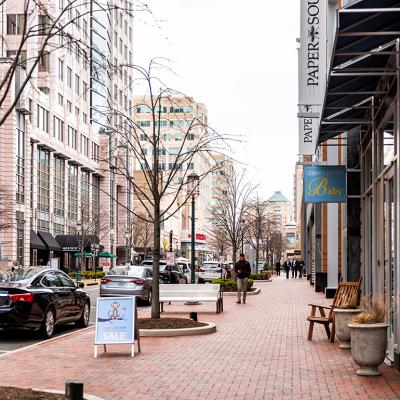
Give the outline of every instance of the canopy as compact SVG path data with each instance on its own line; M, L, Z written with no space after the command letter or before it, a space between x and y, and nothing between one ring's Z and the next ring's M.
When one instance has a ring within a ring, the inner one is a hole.
M57 241L55 239L49 232L39 231L37 233L38 235L46 245L48 249L48 250L55 251L61 251L61 247Z
M110 258L116 258L118 257L108 252L102 252L98 254L97 253L97 257Z
M85 252L84 255L86 257L93 257L93 253L91 252ZM74 252L73 256L78 257L82 256L81 255L81 253L79 251L75 253Z
M396 73L395 64L389 62L396 54L396 40L400 35L400 10L398 0L363 0L338 10L336 33L332 52L332 56L319 131L319 142L336 136L345 131L350 131L354 129L361 133L367 132L372 121L371 112L378 107L373 101L374 96L383 96L394 89L392 84L378 85L382 77L395 78Z
M30 247L34 249L43 250L47 250L47 248L45 244L36 233L34 230L31 230L30 233Z

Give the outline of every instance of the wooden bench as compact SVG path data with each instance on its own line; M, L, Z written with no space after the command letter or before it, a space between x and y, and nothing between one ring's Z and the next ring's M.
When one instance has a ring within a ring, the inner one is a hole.
M307 321L309 321L308 340L312 340L314 324L315 323L323 324L327 335L331 343L334 343L335 333L335 325L333 309L343 307L350 304L359 304L360 296L360 290L362 279L361 277L358 282L344 282L342 278L341 278L332 303L330 307L318 304L309 304L311 307L311 315L307 317ZM317 309L319 310L319 316L315 314ZM332 324L332 331L330 331L329 325ZM325 314L325 310L329 310L328 315Z
M220 289L220 284L161 284L160 287L159 301L160 305L160 312L164 311L163 306L165 302L216 302L216 312L219 313L223 311L223 293Z

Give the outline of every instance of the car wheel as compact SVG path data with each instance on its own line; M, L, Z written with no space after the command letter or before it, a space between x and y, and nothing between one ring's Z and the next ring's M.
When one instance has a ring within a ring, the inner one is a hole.
M89 302L85 302L80 319L76 321L76 326L82 328L84 328L88 326L89 325L90 311L90 307Z
M40 330L40 334L43 338L48 339L52 337L54 333L55 323L55 315L53 310L49 309L46 313L41 327Z

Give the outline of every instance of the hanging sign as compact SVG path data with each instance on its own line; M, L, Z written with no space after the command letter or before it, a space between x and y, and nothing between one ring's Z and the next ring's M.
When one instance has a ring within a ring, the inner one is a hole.
M326 82L326 73L327 67L326 60L327 48L326 43L327 39L326 18L327 13L326 0L301 0L300 45L298 52L299 61L298 70L299 75L298 79L299 83L299 155L311 155L315 154L318 136L319 122Z
M347 193L346 189L347 185L346 176L346 167L341 165L334 166L304 166L304 180L303 178L304 186L303 191L305 203L333 203L346 202L346 197Z
M176 265L176 261L175 252L166 252L166 265L169 266L174 266Z

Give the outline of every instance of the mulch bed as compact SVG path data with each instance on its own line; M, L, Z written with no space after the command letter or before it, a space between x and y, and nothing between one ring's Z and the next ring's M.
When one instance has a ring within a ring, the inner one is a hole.
M0 399L3 400L66 400L65 395L48 393L42 392L34 391L30 389L24 389L12 387L0 387Z
M159 319L143 318L139 318L138 322L139 326L139 329L174 329L191 328L204 326L208 325L206 323L198 322L190 319L174 318L163 318Z

